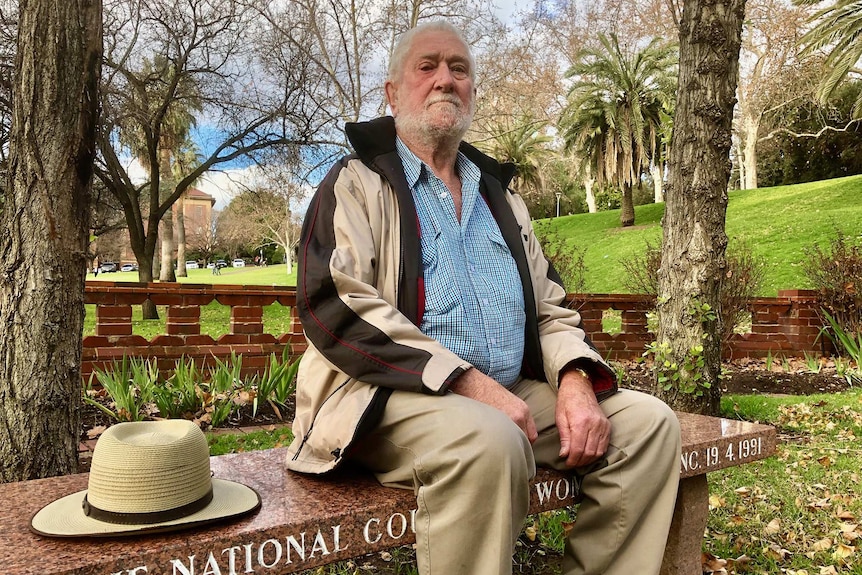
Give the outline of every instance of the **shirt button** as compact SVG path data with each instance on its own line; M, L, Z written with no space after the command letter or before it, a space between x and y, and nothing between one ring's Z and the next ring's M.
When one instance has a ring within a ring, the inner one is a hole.
M493 345L497 344L496 343L496 339L492 338L490 340L490 344Z
M488 299L484 299L483 298L482 303L486 307L489 303Z

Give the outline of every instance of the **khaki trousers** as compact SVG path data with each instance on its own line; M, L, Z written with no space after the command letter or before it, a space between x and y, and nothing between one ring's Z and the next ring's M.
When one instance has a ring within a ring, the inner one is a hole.
M563 469L554 417L556 392L549 384L523 379L511 390L529 405L540 435L532 447L521 430L502 412L479 402L457 395L431 396L398 391L392 393L378 428L351 451L351 458L370 468L383 485L414 490L417 496L416 531L417 564L421 575L511 575L514 544L523 527L529 503L529 483L537 465ZM679 424L673 412L663 403L650 395L624 390L600 404L613 425L605 466L584 473L582 488L584 496L566 543L563 574L658 574L678 488L680 452Z

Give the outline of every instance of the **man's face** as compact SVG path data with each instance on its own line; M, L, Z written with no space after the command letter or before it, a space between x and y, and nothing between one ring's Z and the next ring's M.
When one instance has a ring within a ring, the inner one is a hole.
M469 127L473 117L475 90L468 49L458 37L448 32L440 31L430 31L418 34L404 59L400 78L386 82L385 87L387 99L400 133L432 144L451 139L460 140Z

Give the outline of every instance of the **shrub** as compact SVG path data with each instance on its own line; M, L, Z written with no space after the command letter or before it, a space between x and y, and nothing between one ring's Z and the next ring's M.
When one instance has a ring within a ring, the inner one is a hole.
M841 329L850 336L862 334L862 237L855 241L836 226L835 235L830 241L829 247L824 249L817 245L805 250L805 258L803 262L803 271L820 295L821 306ZM839 353L847 354L839 338L835 338L833 332L833 337ZM828 325L827 317L820 317L824 325Z
M563 282L563 286L568 293L584 293L586 284L586 267L584 263L584 257L586 253L586 248L582 248L570 243L559 243L555 240L555 236L537 236L547 259L556 270Z
M763 280L764 266L762 259L755 256L750 246L742 242L735 242L726 250L726 267L721 287L720 304L723 329L722 342L727 342L733 334L736 327L750 320L750 313L747 308L747 301L756 294ZM658 294L658 273L661 263L661 246L647 242L644 252L623 260L622 264L627 273L624 282L625 288L633 293L650 294Z

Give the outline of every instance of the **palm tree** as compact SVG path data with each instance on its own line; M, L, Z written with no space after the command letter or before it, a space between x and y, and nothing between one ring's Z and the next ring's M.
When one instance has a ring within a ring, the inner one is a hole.
M552 141L551 137L542 132L548 123L523 116L513 122L515 126L499 124L491 128L491 139L479 145L482 149L500 161L513 163L517 168L517 174L512 184L512 188L523 196L533 192L541 193L544 186L543 167L552 151L546 146Z
M147 111L147 118L139 118L121 125L119 134L121 142L131 150L145 169L150 172L151 179L159 175L159 196L169 196L175 186L177 166L176 159L187 148L195 146L191 139L191 132L195 125L194 112L201 112L202 106L198 88L187 76L177 78L177 71L174 63L160 55L151 60L144 58L141 75L149 83L142 88L141 108ZM173 264L174 240L174 208L166 210L162 219L160 236L162 244L160 281L176 281ZM165 91L172 89L176 97L171 99L165 97Z
M810 21L817 23L800 39L803 55L809 55L826 47L828 54L824 63L825 73L818 86L817 95L821 102L826 102L838 85L851 71L858 72L856 66L862 56L862 40L859 35L862 24L862 4L855 0L838 0L831 6L820 10L813 14ZM851 112L853 118L862 117L862 92L858 93ZM817 3L821 0L796 0L799 5L812 5Z
M578 62L565 73L574 82L560 121L560 125L567 150L573 152L587 164L600 186L605 180L621 187L623 192L621 224L627 226L635 224L632 188L655 155L661 139L662 111L671 110L676 87L677 52L675 46L655 38L643 49L633 54L624 52L616 35L604 36L599 36L602 49L584 49L578 56Z

